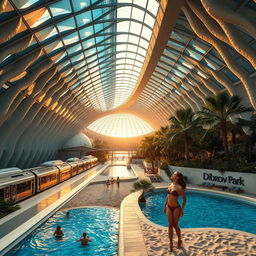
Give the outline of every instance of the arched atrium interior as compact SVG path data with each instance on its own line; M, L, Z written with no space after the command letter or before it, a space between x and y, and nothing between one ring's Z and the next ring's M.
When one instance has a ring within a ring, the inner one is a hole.
M206 97L225 91L230 95L240 95L245 106L256 108L255 68L256 64L256 2L252 0L225 0L221 1L205 0L89 0L0 0L0 168L17 166L21 168L35 166L56 156L56 152L73 137L84 131L90 138L91 132L97 137L97 132L110 135L107 131L115 131L113 127L128 126L135 127L137 137L168 124L168 119L179 109L191 108L194 112L201 109Z

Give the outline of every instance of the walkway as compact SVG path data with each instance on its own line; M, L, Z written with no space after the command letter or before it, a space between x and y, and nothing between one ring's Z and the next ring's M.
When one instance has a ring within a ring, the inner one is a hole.
M110 185L108 189L104 184L107 177L101 176L99 175L94 178L87 187L82 190L73 198L63 206L61 210L65 209L78 207L95 206L103 206L114 207L119 208L123 199L130 194L133 188L133 183L137 180L128 178L121 178L120 186L118 190L117 184ZM139 179L150 179L144 174L144 170L137 165L132 165L133 170L135 171Z
M35 229L50 216L59 209L68 201L78 193L86 186L88 185L91 180L106 168L106 165L99 165L89 170L74 177L52 188L38 194L30 198L19 203L21 209L18 210L1 219L0 220L0 255L2 255L7 249L9 245L17 244L27 233L31 231L31 228Z

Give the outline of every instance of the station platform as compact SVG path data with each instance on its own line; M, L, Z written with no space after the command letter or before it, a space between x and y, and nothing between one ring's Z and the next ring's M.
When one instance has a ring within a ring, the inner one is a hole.
M59 209L68 201L70 200L85 187L98 175L109 165L107 164L103 165L98 165L90 169L85 172L73 177L72 178L57 185L19 203L20 209L6 216L0 220L0 256L4 255L9 249L19 243L23 238L40 225Z

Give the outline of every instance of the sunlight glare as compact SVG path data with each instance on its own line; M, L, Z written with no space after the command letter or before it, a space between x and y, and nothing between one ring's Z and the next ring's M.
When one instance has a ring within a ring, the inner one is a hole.
M126 138L140 136L154 131L154 129L147 123L143 120L133 115L129 114L112 114L99 119L94 122L88 126L88 129L93 130L93 131L103 135L122 138Z

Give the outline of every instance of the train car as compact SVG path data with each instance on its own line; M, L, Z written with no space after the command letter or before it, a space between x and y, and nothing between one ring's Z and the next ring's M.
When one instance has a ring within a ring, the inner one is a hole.
M97 165L98 163L98 159L95 157L91 155L88 155L90 156L86 156L90 159L91 163L91 167L93 167Z
M86 155L88 156L84 156L82 159L89 162L86 164L90 167L87 168L91 168L95 166L96 164L97 166L98 161L99 160L95 157L91 155Z
M86 171L85 164L84 166L84 161L80 159L79 158L76 162L78 165L78 174L82 173L82 172Z
M79 174L85 171L86 169L84 163L84 161L78 158L74 157L75 158L70 158L66 160L67 163L71 165L76 166L77 174Z
M91 160L88 158L84 157L80 160L82 160L84 165L84 170L87 170L91 168Z
M36 192L39 192L51 187L59 183L60 176L59 174L59 170L57 167L53 166L40 166L42 167L38 167L27 169L25 170L31 171L36 177Z
M79 160L79 158L77 158L73 157L75 158L70 158L65 161L71 166L71 175L72 177L78 174L78 168L79 168L77 160L78 162Z
M12 199L18 202L19 201L32 195L49 188L76 175L85 171L94 166L98 164L98 159L91 155L83 157L83 159L73 158L67 159L67 163L60 160L49 161L42 163L41 166L22 170L18 168L12 168L0 169L0 200L8 200Z
M66 180L72 177L72 172L71 165L60 160L52 160L54 161L50 161L42 163L41 166L51 167L54 166L58 168L60 173L59 174L59 182L61 182Z
M19 201L28 197L34 194L35 194L35 178L34 174L29 171L18 169L20 168L8 168L4 169L0 169L0 199L3 200L11 200Z
M98 159L96 157L92 157L94 158L91 158L92 163L91 164L92 166L96 166L98 163Z
M78 174L83 172L87 170L85 167L84 161L80 159L79 158L78 165Z

